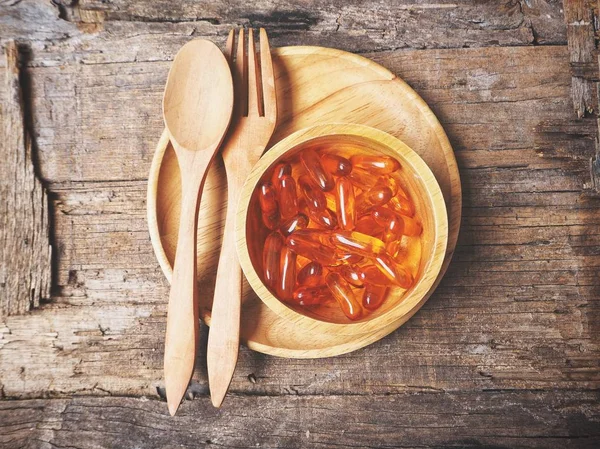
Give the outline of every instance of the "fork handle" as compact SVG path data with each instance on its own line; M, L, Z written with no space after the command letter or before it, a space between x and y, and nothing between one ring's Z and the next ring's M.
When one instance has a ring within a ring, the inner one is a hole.
M237 256L235 234L235 222L237 206L242 181L235 176L228 176L228 203L222 245L219 259L211 318L211 323L207 348L207 367L211 398L212 403L216 408L220 406L226 394L234 372L238 357L240 334L240 323L242 288L242 272Z

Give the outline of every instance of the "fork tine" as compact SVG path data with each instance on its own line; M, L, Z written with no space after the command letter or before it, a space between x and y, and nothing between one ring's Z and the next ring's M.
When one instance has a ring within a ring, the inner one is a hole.
M259 34L260 46L261 67L262 83L262 94L264 109L264 115L273 119L277 116L277 112L276 95L274 73L273 69L271 52L267 34L264 28L260 28Z
M257 84L260 79L259 69L254 41L253 29L251 27L248 31L248 116L257 115L262 115L262 108L261 99L259 96L259 92L257 88Z
M230 65L230 67L232 67L233 59L234 33L234 29L232 29L229 33L226 43L226 46L224 54L225 58L226 58Z
M246 68L245 59L245 47L244 30L242 27L239 31L237 42L236 57L235 65L233 67L234 93L236 115L241 116L246 115L247 97Z

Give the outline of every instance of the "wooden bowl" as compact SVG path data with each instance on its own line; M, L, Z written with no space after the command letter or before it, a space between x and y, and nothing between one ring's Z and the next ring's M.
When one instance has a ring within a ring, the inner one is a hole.
M421 301L433 285L441 269L445 254L448 237L448 221L445 203L439 186L432 172L423 160L403 142L387 133L367 126L351 124L326 124L312 127L297 131L279 142L265 154L254 168L243 186L238 207L236 230L240 263L248 281L260 299L272 310L292 325L320 331L356 335L383 328L393 323L405 321L420 305ZM368 154L378 153L396 158L402 164L403 178L413 196L416 208L416 215L424 226L421 238L421 258L414 284L409 290L392 289L382 307L358 321L349 321L334 302L330 307L319 307L316 311L283 303L269 291L262 281L262 248L268 232L261 224L256 188L275 164L283 160L288 160L296 153L306 148L324 146L334 146L339 151L354 154L363 153Z

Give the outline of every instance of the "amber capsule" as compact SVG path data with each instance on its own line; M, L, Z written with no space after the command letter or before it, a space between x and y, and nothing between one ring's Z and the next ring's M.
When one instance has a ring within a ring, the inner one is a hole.
M281 218L278 210L270 214L268 214L262 213L262 221L265 226L270 230L272 231L278 229L281 220L279 219Z
M395 262L386 254L378 255L374 260L375 265L391 282L396 284L405 289L409 288L413 283L413 276L406 268Z
M364 277L361 268L353 265L344 264L335 269L348 283L355 287L360 288L364 287Z
M384 230L384 227L380 226L373 218L370 214L364 216L357 220L356 225L354 230L361 233L369 235L376 236L382 234Z
M380 307L386 298L387 294L387 288L383 286L368 284L365 287L362 299L362 303L363 307L369 310L375 310Z
M281 179L285 176L292 176L292 168L290 164L284 162L280 162L274 168L271 180L274 186L278 186Z
M321 161L324 168L330 173L335 176L347 176L352 170L352 166L351 162L347 159L341 156L333 154L327 153L321 154Z
M367 212L369 208L386 204L393 196L391 189L389 187L376 184L369 190L360 194L356 199L356 209L359 216Z
M329 247L323 246L320 242L316 242L310 238L303 235L303 231L299 231L289 235L286 240L286 245L299 255L308 259L319 263L322 265L328 266L336 263L336 253Z
M276 192L271 182L267 182L262 183L259 188L258 198L260 207L262 212L266 214L270 214L278 209L277 198Z
M382 273L376 265L367 265L362 267L361 266L361 270L363 278L363 282L367 285L387 286L393 283Z
M300 159L305 169L317 186L321 188L324 191L329 191L333 189L334 185L334 181L333 177L323 166L317 152L313 149L309 148L302 151Z
M280 298L284 300L289 300L293 298L293 292L296 280L296 253L286 246L284 246L281 251L280 258L279 278L278 285L278 290L277 292Z
M377 181L378 177L373 175L367 171L358 169L354 167L348 176L351 180L355 186L364 191L369 190Z
M337 208L336 203L336 195L332 192L325 192L325 195L324 193L326 199L327 207L328 208L334 212L336 212Z
M400 215L408 216L413 217L415 213L415 206L411 200L401 195L397 195L388 202L388 206L395 212Z
M351 162L354 167L368 171L372 173L383 174L388 174L392 173L400 168L400 163L394 158L387 156L359 155L351 156Z
M273 232L268 235L265 241L263 249L263 268L265 285L275 290L279 277L280 257L281 251L284 245L284 239L278 232Z
M331 231L315 229L302 229L304 230L297 230L294 234L295 241L299 239L313 244L318 245L325 246L333 249L333 245L330 240Z
M282 224L280 230L283 235L287 236L293 232L307 228L309 222L309 218L303 213L299 213Z
M326 282L334 298L338 303L342 311L349 319L354 320L359 319L363 311L360 304L356 299L354 293L347 281L345 281L341 275L331 271L326 277Z
M298 272L297 277L297 285L304 287L315 287L323 282L324 272L322 265L317 262L312 261L308 263Z
M337 220L340 227L345 230L353 230L355 225L356 218L355 199L353 186L350 180L344 177L339 177L336 181L335 189L336 197L336 202Z
M337 221L336 214L329 209L325 209L321 211L317 211L307 207L307 212L311 221L318 226L322 228L328 229L332 229L337 226Z
M403 234L407 236L417 236L421 235L422 231L422 225L413 218L403 215L397 216L403 220L404 226Z
M321 304L325 302L330 299L332 295L330 290L327 285L322 285L311 287L306 287L306 286L297 288L293 293L293 297L294 301L303 306L308 306Z
M336 265L349 264L356 264L362 261L364 257L354 253L350 252L342 251L338 249L336 251Z
M298 179L298 186L302 195L303 195L306 201L306 205L314 211L323 211L327 206L327 201L325 196L323 192L319 188L315 187L308 175L301 175Z
M371 215L377 224L384 227L383 241L387 243L399 239L404 232L404 220L399 216L389 209L379 206L371 208Z
M298 201L295 181L290 175L284 175L279 182L279 207L281 216L283 220L287 220L294 216L298 213Z
M331 233L330 240L336 248L359 255L364 257L371 258L381 254L381 255L385 254L385 244L379 239L359 232L341 231Z

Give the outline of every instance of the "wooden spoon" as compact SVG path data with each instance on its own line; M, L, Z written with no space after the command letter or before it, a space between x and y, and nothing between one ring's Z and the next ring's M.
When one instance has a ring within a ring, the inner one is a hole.
M182 190L180 224L169 299L164 358L164 374L169 414L174 415L184 395L193 372L199 331L198 297L196 277L196 241L197 217L201 195L207 172L226 133L233 111L233 83L229 65L219 48L209 41L197 39L185 44L176 55L169 73L163 99L163 113L164 121L177 157L181 174Z

